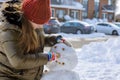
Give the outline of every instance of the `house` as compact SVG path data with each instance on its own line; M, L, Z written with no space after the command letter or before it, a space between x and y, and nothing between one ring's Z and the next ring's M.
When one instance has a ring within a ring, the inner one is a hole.
M83 11L84 15L83 14L83 18L91 18L89 19L95 18L106 19L111 22L112 21L114 21L115 9L115 0L83 0L83 5L86 9L87 10Z
M116 5L115 16L115 21L119 22L118 21L120 22L120 1L118 0L116 1Z
M67 20L74 19L82 20L82 12L84 9L82 4L81 3L82 0L51 0L52 15L52 17L56 17L60 20L58 21L63 21Z

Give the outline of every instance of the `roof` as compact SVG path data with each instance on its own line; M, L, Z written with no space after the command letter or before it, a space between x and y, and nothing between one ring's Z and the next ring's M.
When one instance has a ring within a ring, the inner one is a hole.
M83 8L74 6L66 5L51 5L51 7L62 8L73 9L82 10L86 10Z
M115 10L114 6L112 5L103 5L102 8L103 11L108 12L112 12L112 14Z
M56 0L51 0L51 7L62 8L73 9L82 10L86 10L82 7L84 6L79 2L74 1L70 0L66 0L60 1L59 2Z

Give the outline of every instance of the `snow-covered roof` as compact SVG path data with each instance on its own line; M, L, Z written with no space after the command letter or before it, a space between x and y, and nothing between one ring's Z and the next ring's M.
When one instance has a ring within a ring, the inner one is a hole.
M60 4L51 4L51 7L62 8L74 9L81 10L85 10L85 9L81 3L77 2L73 2L72 5Z
M113 5L103 5L102 7L102 11L105 12L107 12L114 13L115 9Z
M102 10L103 12L107 12L114 13L116 11L112 10Z
M51 7L62 8L74 9L81 10L85 10L85 8L78 7L74 6L66 5L57 5L53 4L55 5L51 5Z

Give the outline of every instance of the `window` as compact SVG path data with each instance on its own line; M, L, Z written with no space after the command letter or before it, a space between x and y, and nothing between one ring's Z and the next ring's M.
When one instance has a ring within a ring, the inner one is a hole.
M75 10L72 10L70 14L70 16L74 19L79 19L79 11Z
M56 1L59 2L59 0Z
M102 25L105 27L106 27L110 26L107 24Z
M108 0L108 5L112 5L112 0Z
M77 27L80 26L78 27L83 27L83 25L79 23L75 23L75 26Z
M95 12L94 16L97 17L99 16L99 4L100 0L94 0L95 6L94 4L95 8Z
M64 0L57 0L57 2L59 2L63 3Z
M87 18L88 6L88 0L83 0L83 6L85 9L85 11L83 11L82 16L83 18Z
M52 17L56 16L55 15L55 10L56 9L52 8Z
M62 26L69 27L71 25L68 23L66 23Z
M108 16L107 13L102 13L102 19L107 19Z
M113 16L115 16L113 14L109 14L108 17L109 20L113 20Z
M87 12L85 11L82 12L82 17L85 18L87 18Z
M101 26L105 26L104 27L108 26L108 24L101 24L103 23L97 25Z
M96 24L99 26L103 26L105 24Z
M58 18L62 19L63 18L65 14L65 10L56 10L56 14Z

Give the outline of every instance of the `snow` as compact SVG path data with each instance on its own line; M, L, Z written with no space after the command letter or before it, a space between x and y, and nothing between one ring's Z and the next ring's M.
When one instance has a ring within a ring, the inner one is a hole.
M103 33L97 33L85 34L72 34L60 33L56 34L58 35L62 35L65 39L70 40L74 40L72 39L77 40L83 38L103 38L107 36ZM53 35L55 35L54 33Z
M72 19L69 15L65 15L64 18L64 19L68 21Z
M64 4L59 5L55 4L51 4L51 7L64 8L71 9L84 10L86 9L82 7L84 6L80 3L78 2L72 2L72 4L62 3Z
M120 14L120 0L117 0L116 5L116 12L115 13L116 15Z
M84 10L84 8L82 7L73 6L69 5L58 5L52 4L51 7L63 8L74 9L80 10Z
M76 67L72 70L78 74L75 75L79 74L79 80L120 80L120 56L119 58L120 54L120 37L115 37L117 38L111 38L106 41L98 42L92 42L86 45L85 45L81 48L79 48L75 49L77 54L78 59L78 63ZM74 40L76 38L74 37L79 38L84 37L81 35L76 35L76 36L73 34L62 34L65 38L69 39L69 38ZM89 37L103 37L98 35L101 33L97 33L99 34L96 34L96 36L92 35L89 35ZM66 80L70 80L70 79L72 75L70 72L69 76L65 77ZM87 34L86 36L85 34L84 38L88 38ZM63 74L67 72L60 72ZM57 74L56 72L55 75ZM62 80L61 78L60 80ZM62 76L63 78L63 75Z
M48 68L48 72L44 73L43 78L42 76L41 80L49 80L47 79L51 80L67 80L69 76L69 80L79 80L79 75L74 71L71 70L74 69L76 66L78 62L78 61L75 49L73 47L66 45L63 43L58 43L54 45L50 50L50 52L58 54L60 54L60 58L56 59L53 61L51 61L46 64L46 68ZM56 78L57 75L57 79Z
M95 18L91 19L84 19L82 20L90 24L94 25L99 22L108 22L108 20L106 19L100 19Z
M104 42L93 42L87 45L86 45L79 49L76 49L76 50L78 57L78 64L74 70L75 71L79 74L80 80L120 80L120 57L119 59L120 53L120 45L119 40L120 42L120 37L119 37L115 39L112 38Z
M71 70L76 66L78 62L76 61L78 61L77 58L76 53L73 47L68 46L63 43L59 43L57 44L56 44L52 47L50 51L56 53L60 54L61 57L54 61L48 63L47 66L50 70L54 71L63 70Z

